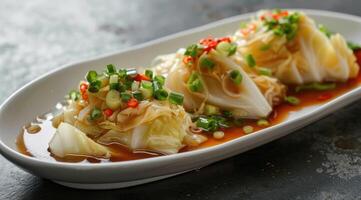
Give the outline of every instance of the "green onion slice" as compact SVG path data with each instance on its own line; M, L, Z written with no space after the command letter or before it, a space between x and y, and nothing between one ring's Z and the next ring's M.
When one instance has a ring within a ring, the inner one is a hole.
M91 81L88 89L89 92L96 93L98 92L101 86L101 82L102 81L96 80L92 82Z
M320 91L331 90L335 88L336 86L336 84L334 83L311 83L309 84L301 85L296 87L295 90L297 92L305 90L316 90Z
M101 110L95 107L94 107L90 114L90 118L91 120L95 120L101 117L102 115L102 114Z
M193 44L187 47L185 52L184 55L191 56L193 58L195 58L197 56L198 50L198 46L197 44Z
M247 54L245 57L245 59L247 63L248 66L250 67L254 67L256 64L256 62L253 56L251 55L253 54Z
M258 70L259 74L262 75L268 76L272 76L272 70L268 68L259 67Z
M86 80L90 83L91 83L97 80L97 77L98 75L96 71L91 70L91 71L88 72L86 76Z
M205 57L202 57L200 60L200 66L207 69L213 69L215 65L215 63L211 60Z
M154 77L154 81L155 81L161 85L159 86L164 86L165 82L165 77L161 75L157 75Z
M106 73L109 75L115 74L116 72L115 66L113 64L109 64L105 67L107 67Z
M178 93L174 92L170 92L169 95L169 102L172 104L181 105L183 104L184 96L183 94Z
M77 101L80 97L80 93L78 91L74 90L73 90L69 92L69 98L74 101Z
M139 101L142 101L144 98L142 92L138 91L134 91L136 92L133 92L133 97Z
M243 78L242 75L239 70L232 70L230 73L230 78L236 85L240 85L242 81Z
M146 76L151 79L153 79L153 71L148 69L146 70L145 71L145 76Z
M128 102L132 97L132 95L128 93L124 92L123 91L120 95L123 102Z
M155 90L154 93L154 98L158 100L166 100L168 96L168 92L164 89L157 89L159 90Z
M297 97L291 96L286 96L284 99L284 100L292 105L297 105L301 102L300 101Z

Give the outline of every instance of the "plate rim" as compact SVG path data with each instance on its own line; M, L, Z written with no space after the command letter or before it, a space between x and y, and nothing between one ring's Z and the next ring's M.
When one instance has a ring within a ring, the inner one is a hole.
M187 157L195 157L205 153L210 153L221 149L227 146L231 146L251 139L255 137L261 137L269 132L287 126L291 123L295 123L319 112L323 112L328 107L339 103L348 96L361 93L361 87L358 87L342 95L337 97L331 101L321 105L316 109L305 115L291 120L286 123L280 123L270 127L217 145L192 151L176 154L151 158L118 162L98 163L71 163L50 161L24 155L8 146L0 138L0 153L6 158L12 162L15 160L42 166L69 169L88 170L121 167L130 167L138 165L148 165L157 162L163 162L168 160L181 159ZM156 39L118 50L90 58L72 62L61 66L41 75L18 89L3 102L0 106L0 112L3 112L4 108L18 95L25 89L37 82L51 75L69 68L85 63L90 62L118 55L123 53L140 49L154 45L197 32L225 24L247 19L259 11L255 11L234 16L212 22L193 28L185 30ZM354 21L361 24L361 17L354 15L331 11L312 9L290 9L284 8L288 10L302 11L308 14L327 17L334 17Z

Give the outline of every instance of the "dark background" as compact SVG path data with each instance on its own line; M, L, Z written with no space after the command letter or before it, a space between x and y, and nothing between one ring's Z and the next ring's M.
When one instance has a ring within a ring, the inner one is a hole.
M98 199L255 199L308 199L312 200L325 199L361 199L361 122L360 118L361 108L361 100L339 111L288 136L253 150L193 172L188 173L164 180L130 188L104 191L86 191L67 188L31 175L19 169L0 156L0 199ZM299 1L268 1L262 0L244 1L228 0L224 1L216 0L187 1L175 0L110 1L60 0L54 1L38 0L24 1L0 0L0 102L21 86L39 75L63 64L105 53L113 52L130 46L228 17L265 8L308 8L328 10L361 15L361 1L313 1L309 0Z

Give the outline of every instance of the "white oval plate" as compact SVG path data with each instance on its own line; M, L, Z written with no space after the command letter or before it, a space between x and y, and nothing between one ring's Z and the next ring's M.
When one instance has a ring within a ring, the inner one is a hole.
M52 162L23 155L16 150L15 140L21 127L39 114L44 113L53 107L71 89L75 87L89 69L101 70L106 64L113 63L119 66L147 66L155 56L176 51L179 47L183 47L208 35L221 36L231 34L238 28L241 21L248 20L255 12L218 21L204 26L179 33L130 48L124 51L86 61L64 66L33 81L20 89L3 103L0 108L0 153L21 168L35 175L52 180L56 182L70 187L88 189L106 189L126 187L140 184L161 179L191 170L200 168L210 164L243 152L281 137L295 130L305 126L360 98L361 87L357 88L322 105L309 107L293 114L285 121L279 124L213 147L183 153L140 160L97 164ZM313 10L303 10L318 22L324 24L332 30L339 32L350 40L361 44L361 18L354 16L332 12Z

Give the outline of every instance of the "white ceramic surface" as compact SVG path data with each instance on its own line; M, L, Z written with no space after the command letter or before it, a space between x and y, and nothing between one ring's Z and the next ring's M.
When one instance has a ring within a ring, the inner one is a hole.
M133 161L94 164L78 163L65 163L46 161L20 154L16 150L15 140L22 125L32 120L36 115L44 113L54 106L68 91L76 86L78 82L89 69L101 70L106 64L113 63L119 66L147 66L156 55L174 52L179 48L196 41L205 36L211 35L216 36L222 36L233 33L239 26L240 22L248 19L253 13L230 18L176 34L127 49L127 50L86 61L64 66L33 81L20 89L6 100L0 107L0 153L21 168L35 175L52 180L56 182L70 187L88 189L105 189L127 187L161 179L191 170L199 168L243 152L281 137L297 129L305 126L360 98L361 94L361 86L323 105L310 107L301 111L292 114L285 122L213 147L172 155ZM318 22L325 25L334 31L340 32L349 40L361 43L361 18L354 16L332 12L313 10L303 10Z

